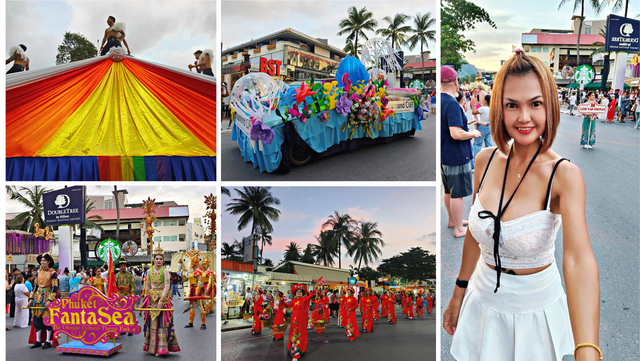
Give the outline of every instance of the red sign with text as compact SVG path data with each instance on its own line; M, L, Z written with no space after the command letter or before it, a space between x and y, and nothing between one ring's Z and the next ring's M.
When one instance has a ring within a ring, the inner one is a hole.
M578 111L582 114L593 114L606 113L607 111L607 106L598 104L594 101L592 102L587 102L579 105L578 107Z
M278 60L269 59L262 57L260 57L260 70L258 71L269 74L271 76L279 76L280 74L280 66L282 65L282 61Z

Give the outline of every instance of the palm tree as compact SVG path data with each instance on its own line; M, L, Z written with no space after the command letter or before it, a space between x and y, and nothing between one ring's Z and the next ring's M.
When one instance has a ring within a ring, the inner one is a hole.
M599 14L603 7L600 2L600 0L574 0L573 13L577 10L580 5L581 9L581 13L578 31L577 44L577 55L576 66L580 65L580 41L583 24L584 19L584 15L585 1L589 1L591 6L594 11L595 15ZM565 4L571 0L561 0L559 5L558 10Z
M321 231L319 236L315 236L318 243L317 245L313 245L313 256L315 257L316 263L320 263L326 266L332 267L334 263L334 259L332 259L338 255L337 243L333 239L333 230L328 230L324 231Z
M85 197L85 223L80 224L80 241L81 263L82 268L87 266L87 255L88 251L86 241L86 229L90 229L93 228L98 230L103 231L103 228L98 224L94 223L94 221L99 221L103 220L102 216L98 215L86 216L90 211L95 209L95 201L91 200L87 197Z
M32 188L24 187L17 188L17 186L6 186L6 191L11 200L15 200L22 204L28 210L19 214L11 220L7 228L10 229L15 229L20 225L17 229L29 232L33 230L36 223L39 223L41 229L45 229L45 225L43 216L44 212L42 195L50 190L37 185Z
M414 27L411 31L415 34L406 40L410 50L412 50L416 47L418 43L420 44L422 65L422 80L425 81L424 72L424 45L426 44L428 50L428 41L436 41L435 37L436 33L435 30L428 30L435 25L435 19L431 17L431 13L429 12L423 15L419 13L414 17Z
M364 31L367 30L374 32L374 28L378 25L376 20L373 17L372 12L368 12L365 6L359 10L353 5L348 11L348 17L341 20L339 24L341 30L336 34L340 36L348 34L347 39L352 41L354 45L352 49L356 49L355 57L357 58L358 41L359 37L363 37L365 40L369 40Z
M358 46L357 50L354 48L353 43L349 38L346 42L345 46L342 50L349 55L357 58L359 53L361 52L362 44L358 44Z
M234 189L238 194L238 198L234 198L227 206L226 211L233 215L240 215L237 230L240 231L247 227L251 222L251 234L258 235L262 228L267 233L273 232L273 228L271 221L278 221L281 211L272 206L280 204L280 200L272 195L270 191L270 187L249 187L245 186L242 190Z
M329 220L323 224L322 229L329 226L333 233L333 239L338 249L339 267L341 269L341 248L343 244L349 250L353 234L352 229L356 221L347 214L341 214L335 211L335 213L329 216Z
M228 260L229 259L235 255L236 250L234 246L229 244L225 242L222 243L221 254L223 258Z
M287 261L299 261L300 259L300 250L298 245L294 242L290 242L290 243L285 250L284 259L285 263Z
M313 255L313 248L312 244L307 244L307 246L305 249L300 261L306 263L313 264L315 263L315 259Z
M226 194L227 196L231 196L230 191L227 187L221 187L221 192L222 194Z
M259 234L261 244L260 255L260 259L262 259L263 251L266 242L270 247L272 244L272 236L263 228L261 228L260 231L260 236Z
M396 46L399 48L404 45L405 45L407 37L408 32L413 31L409 25L404 25L409 16L405 14L399 13L392 18L389 16L384 17L382 21L386 21L389 24L387 28L382 28L377 30L376 33L382 36L386 39L391 41L392 48L396 50Z
M382 233L377 229L378 225L377 222L358 222L358 226L355 232L354 242L348 251L349 256L353 256L358 265L357 269L360 270L362 262L367 266L375 260L378 260L382 253L380 247L386 246L385 244L381 237L382 237Z

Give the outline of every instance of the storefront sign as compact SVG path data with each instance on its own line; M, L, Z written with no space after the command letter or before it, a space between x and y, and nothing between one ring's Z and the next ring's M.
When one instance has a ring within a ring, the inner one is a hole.
M409 87L420 91L424 89L424 82L420 79L413 79L410 83Z
M350 277L349 282L351 285L355 285L357 281L356 277Z
M248 262L253 260L253 235L248 237L243 238L244 250L244 262Z
M113 335L125 332L139 334L141 330L133 310L135 303L139 301L140 296L129 296L125 298L117 299L117 297L108 298L93 287L87 286L82 288L68 298L58 299L48 305L49 316L45 316L43 320L45 325L53 327L54 337L59 338L63 333L88 345L93 345L99 342L106 343Z
M389 101L387 108L393 109L394 113L410 113L414 112L414 107L415 109L414 102L411 100L408 100L404 101Z
M46 225L76 224L85 222L85 186L73 186L62 189L45 193L43 195L44 220Z
M118 241L112 238L105 238L96 244L95 251L95 257L105 262L109 262L109 251L111 251L112 259L114 262L120 258L122 250L121 251L121 246Z
M607 106L598 104L595 102L588 102L586 103L580 104L578 107L578 111L582 114L593 114L606 113L607 111Z
M607 33L605 39L605 51L615 51L636 52L640 51L640 44L639 40L640 36L640 20L637 20L611 14L607 16Z
M574 77L576 82L586 84L590 83L593 79L595 75L595 71L594 70L591 66L586 64L582 64L577 67L575 71Z
M250 137L250 133L251 123L250 119L249 119L243 115L238 113L236 113L235 118L235 125L248 137Z
M265 73L269 74L271 76L279 76L280 74L280 67L282 63L282 61L278 60L268 59L264 57L260 57L260 67L259 71Z

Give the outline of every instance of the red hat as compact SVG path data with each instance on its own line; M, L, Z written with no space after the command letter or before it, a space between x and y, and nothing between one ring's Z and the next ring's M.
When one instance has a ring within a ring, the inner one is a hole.
M308 294L308 293L306 285L302 284L295 284L292 288L292 292L295 296L295 294L298 290L302 290L304 294L304 295Z
M457 78L457 72L452 67L448 66L441 66L441 83L454 83Z
M350 287L347 287L347 291L350 290L351 290L354 295L355 293L355 291L353 287L352 286L348 286Z

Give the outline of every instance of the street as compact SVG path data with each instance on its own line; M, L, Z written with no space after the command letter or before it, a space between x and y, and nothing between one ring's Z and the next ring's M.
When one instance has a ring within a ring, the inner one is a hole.
M176 329L176 335L181 351L176 353L171 353L167 356L162 357L162 359L179 360L216 360L216 334L218 313L212 314L206 318L207 330L200 330L200 318L198 312L194 321L194 328L187 329L183 328L189 321L189 313L182 312L189 304L174 296L174 322ZM71 354L57 353L54 347L46 350L38 349L30 349L28 342L30 328L21 329L13 327L13 318L6 316L6 324L12 331L5 331L6 339L6 359L13 361L26 361L41 358L62 358L72 360L92 360L101 359L98 357L87 357ZM121 335L116 342L123 344L123 348L108 358L110 360L139 360L147 356L154 356L142 351L144 336L142 332L134 336ZM144 327L144 319L136 313L138 324L143 329ZM60 343L66 342L66 336L62 336L59 340Z
M308 341L307 352L301 359L307 361L322 360L436 360L436 338L435 311L430 315L425 312L422 318L416 317L412 320L406 319L401 312L401 307L396 305L397 324L389 324L385 317L375 322L374 331L370 333L363 333L353 342L349 342L344 333L344 329L337 326L337 321L334 317L321 335L312 330L308 330ZM262 335L256 336L251 336L251 328L233 331L223 332L221 336L222 359L226 361L245 360L277 361L290 359L287 354L287 344L289 329L285 332L283 340L273 342L272 331L263 329ZM361 325L359 310L356 311L358 324Z
M599 267L601 300L600 339L599 344L606 360L626 360L637 359L636 351L640 343L640 325L637 321L640 317L639 302L640 290L637 286L640 282L640 234L639 217L640 131L633 129L633 123L596 124L596 142L593 149L582 149L580 143L582 118L563 114L552 149L578 166L581 170L585 180L587 193L586 216L590 239ZM453 231L446 226L448 218L446 209L443 203L441 209L441 276L441 303L443 312L453 291L461 260L463 238L453 238ZM449 352L452 338L438 325L441 332L441 350L442 360L454 360ZM556 240L556 264L562 275L562 229ZM464 201L466 220L473 200L470 195ZM574 360L573 356L566 356L563 360Z
M278 173L260 173L259 168L255 168L251 162L244 162L236 141L230 141L231 132L223 130L221 150L222 154L221 170L223 181L383 181L436 181L436 137L435 114L431 114L422 121L423 130L416 132L414 136L398 139L388 144L378 144L363 146L354 151L345 151L325 157L314 157L306 164L300 167L292 166L290 172L286 174ZM222 125L224 130L228 122L224 121Z

